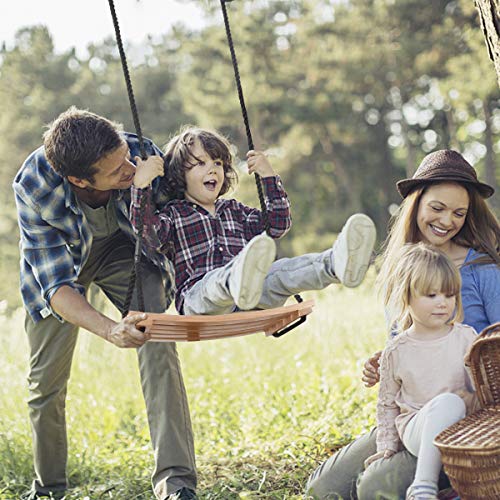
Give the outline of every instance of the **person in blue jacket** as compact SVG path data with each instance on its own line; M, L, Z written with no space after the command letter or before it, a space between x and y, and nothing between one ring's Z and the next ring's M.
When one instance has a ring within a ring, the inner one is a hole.
M136 328L136 323L145 318L146 314L136 314L119 321L114 321L95 309L84 296L91 283L95 283L120 311L124 306L134 254L134 233L129 220L130 190L135 174L134 158L140 153L136 135L120 132L118 125L98 115L72 107L60 115L44 134L44 145L30 155L19 170L13 183L20 233L21 292L27 314L25 324L29 345L29 413L32 426L35 479L27 498L61 498L68 487L65 401L73 354L79 326L121 348L136 348L155 459L152 481L156 499L195 499L196 472L192 431L186 395L175 343L147 343L148 335ZM164 312L166 308L167 264L161 255L148 254L142 258L143 289L147 312ZM161 155L160 151L151 141L144 139L144 147L148 155ZM159 189L154 189L155 203L162 204ZM135 297L130 309L138 308Z
M399 181L397 187L403 201L391 222L389 234L383 247L382 264L377 283L383 288L384 278L390 275L397 263L398 252L403 245L409 243L425 242L443 251L460 270L462 281L461 291L464 313L463 323L472 327L478 332L500 320L500 224L485 200L493 195L494 189L487 184L480 182L474 169L461 154L452 150L441 150L429 154L425 157L412 178ZM400 451L387 460L375 461L364 471L364 461L376 452L376 428L369 433L359 438L340 450L317 468L310 476L306 488L308 494L316 498L357 498L361 500L372 500L376 498L405 498L406 491L415 475L416 457L407 451ZM368 387L373 386L379 381L378 367L380 352L376 352L365 364L363 380ZM442 486L447 486L447 478L442 474Z

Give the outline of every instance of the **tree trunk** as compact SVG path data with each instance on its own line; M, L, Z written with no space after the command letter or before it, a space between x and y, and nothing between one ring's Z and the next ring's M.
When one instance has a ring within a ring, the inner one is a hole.
M325 155L331 158L335 171L335 177L340 189L345 197L347 207L355 207L354 210L359 210L359 194L355 193L354 184L351 178L351 174L341 158L337 153L329 132L325 127L321 126L318 129L317 137Z
M461 146L458 141L457 136L458 138L456 122L452 106L450 104L449 109L445 113L446 122L448 135L449 137L448 144L446 144L446 149L454 149L458 151L461 151Z
M500 0L475 0L475 3L478 10L484 35L490 58L494 62L499 84L500 86Z
M484 118L486 126L484 139L484 143L486 147L485 168L485 181L493 187L497 192L496 169L493 134L492 129L492 115L489 100L483 100L483 106ZM493 196L491 203L493 206L498 207L497 196Z

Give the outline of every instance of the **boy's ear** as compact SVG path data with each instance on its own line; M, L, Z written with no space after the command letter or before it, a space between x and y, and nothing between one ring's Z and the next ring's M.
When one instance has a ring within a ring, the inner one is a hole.
M86 189L84 188L90 187L92 186L90 182L88 180L79 178L74 176L67 176L68 181L72 184L79 188Z

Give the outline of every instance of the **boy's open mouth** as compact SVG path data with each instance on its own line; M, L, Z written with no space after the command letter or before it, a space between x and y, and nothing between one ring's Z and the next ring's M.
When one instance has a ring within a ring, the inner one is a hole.
M215 180L210 180L205 182L204 181L204 185L208 190L213 191L215 190L217 185L217 181Z

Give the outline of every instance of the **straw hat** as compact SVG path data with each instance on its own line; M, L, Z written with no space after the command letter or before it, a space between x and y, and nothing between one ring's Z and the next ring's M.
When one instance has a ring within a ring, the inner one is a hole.
M401 180L397 182L397 188L403 199L412 191L420 186L438 181L445 182L455 182L464 183L474 187L483 198L488 198L493 195L494 189L489 185L479 181L475 170L464 158L461 154L452 150L438 150L425 156L412 178Z

